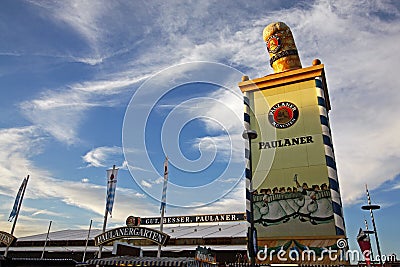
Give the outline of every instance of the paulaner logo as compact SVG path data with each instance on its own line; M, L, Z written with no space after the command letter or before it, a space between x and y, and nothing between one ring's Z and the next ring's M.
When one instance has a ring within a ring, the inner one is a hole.
M325 260L327 257L331 261L345 261L356 262L364 260L368 258L372 261L380 261L379 255L374 258L371 258L371 251L367 250L362 253L356 250L351 250L347 249L348 245L346 239L339 239L336 243L335 249L331 247L325 248L318 253L314 250L308 248L303 250L293 249L287 251L281 248L279 249L269 249L266 245L263 250L259 250L257 253L257 259L262 262L267 261L272 261L274 258L282 262L316 262ZM382 261L397 261L397 257L394 253L390 255L382 255Z
M281 129L287 128L293 125L297 120L299 116L299 111L297 107L293 103L289 102L279 102L272 107L268 113L268 119L271 124L272 125L276 128Z

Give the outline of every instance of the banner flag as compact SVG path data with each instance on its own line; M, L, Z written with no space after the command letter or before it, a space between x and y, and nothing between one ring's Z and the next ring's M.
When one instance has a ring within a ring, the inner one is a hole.
M107 170L107 176L108 180L107 189L107 196L106 209L108 213L112 216L112 211L114 202L116 186L117 181L117 177L118 169L112 168L114 169Z
M14 218L16 216L19 204L22 200L22 192L24 191L26 184L27 180L28 179L24 178L18 192L16 197L15 200L13 207L8 220L10 223Z
M357 236L357 241L362 253L365 257L365 261L368 267L369 265L370 267L370 259L371 245L369 236L360 228L359 232Z
M164 164L164 179L162 195L162 200L161 202L160 213L164 207L165 210L166 204L166 193L168 181L168 157L166 157Z

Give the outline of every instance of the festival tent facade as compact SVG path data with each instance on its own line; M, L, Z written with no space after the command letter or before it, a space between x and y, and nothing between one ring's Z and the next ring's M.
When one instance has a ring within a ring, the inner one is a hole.
M162 257L190 257L194 259L196 249L200 246L206 246L216 253L216 261L224 263L235 262L239 252L241 260L245 258L246 250L246 235L247 227L245 223L241 222L231 222L209 225L190 225L166 226L164 230L170 237L166 245L162 247ZM14 246L9 248L9 256L15 258L40 258L44 250L44 258L70 258L78 262L83 262L83 255L86 251L85 261L97 259L99 248L95 244L95 237L103 232L99 229L94 229L90 231L88 246L85 246L88 233L88 230L66 230L50 232L46 246L44 247L46 239L47 233L17 238L18 239ZM158 245L144 238L123 238L111 242L103 246L103 250L102 259L116 256L117 250L117 246L122 244L129 245L133 247L140 248L142 257L155 257L157 253ZM5 247L0 247L0 255L5 249Z

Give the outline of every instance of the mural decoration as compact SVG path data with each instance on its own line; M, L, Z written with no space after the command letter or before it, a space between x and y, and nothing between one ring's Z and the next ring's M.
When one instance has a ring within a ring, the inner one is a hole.
M322 185L315 184L310 187L305 181L301 186L297 179L297 175L295 175L294 181L296 186L290 187L278 187L263 189L260 190L260 194L256 194L254 197L254 219L255 223L263 225L265 227L282 223L286 223L292 220L296 220L300 222L307 222L313 225L333 222L333 211L331 199L330 200L331 195L326 183L320 184Z

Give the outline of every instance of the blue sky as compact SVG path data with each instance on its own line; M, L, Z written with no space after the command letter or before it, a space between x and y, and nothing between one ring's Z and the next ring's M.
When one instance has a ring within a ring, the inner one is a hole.
M87 228L91 218L96 228L101 226L105 205L105 170L115 164L120 168L113 218L109 218L109 227L123 224L127 215L158 216L161 191L161 173L165 153L170 157L170 179L167 215L192 214L244 211L243 143L241 139L243 106L237 86L243 73L253 78L272 74L262 36L262 29L271 22L282 21L291 26L303 66L310 66L313 58L319 58L325 66L332 107L330 115L348 236L351 246L355 247L354 237L369 215L359 209L366 201L364 187L367 182L374 202L383 206L375 215L383 252L400 254L397 244L400 207L399 140L400 120L395 116L400 112L398 87L400 79L396 69L400 60L398 45L400 38L400 9L397 1L216 1L186 2L162 1L25 1L3 0L0 4L0 230L10 231L11 225L7 219L20 183L28 173L31 177L16 231L17 236L46 232L49 220L53 221L52 229Z

